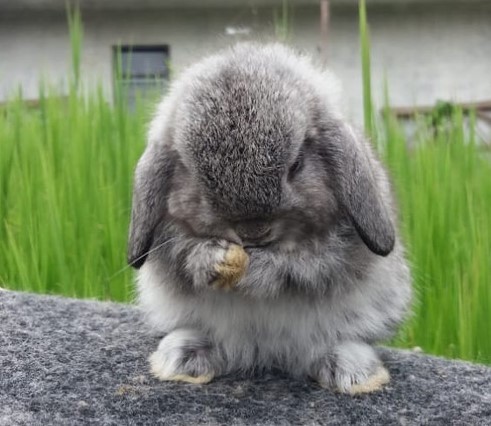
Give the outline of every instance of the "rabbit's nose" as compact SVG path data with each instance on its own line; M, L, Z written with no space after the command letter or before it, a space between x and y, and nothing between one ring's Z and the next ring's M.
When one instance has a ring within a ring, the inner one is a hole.
M240 223L236 227L236 231L239 236L242 240L249 241L255 241L263 239L269 235L271 231L271 226L268 222L260 221L249 221Z

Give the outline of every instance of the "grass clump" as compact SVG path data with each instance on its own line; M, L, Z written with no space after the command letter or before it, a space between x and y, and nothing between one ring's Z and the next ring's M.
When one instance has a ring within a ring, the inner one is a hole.
M406 241L413 274L416 299L414 316L396 342L405 346L419 346L431 353L491 363L491 343L488 326L491 322L491 162L476 145L472 132L466 137L464 116L461 109L455 109L444 132L432 132L424 131L417 137L414 148L409 148L398 124L390 116L386 118L382 154L390 170L399 200L402 231Z
M373 116L374 107L371 97L369 39L364 0L360 0L360 26L364 104L365 129L388 167L400 205L401 226L412 270L415 293L414 315L395 340L396 345L408 347L418 346L431 353L491 363L491 341L488 328L491 318L491 163L477 145L475 131L475 114L465 117L462 109L447 103L438 103L430 116L415 119L418 130L410 142L401 123L390 113L387 88L385 112L377 123Z
M132 277L130 270L117 273L125 267L125 250L131 195L132 170L144 146L143 118L141 113L127 114L124 110L116 110L104 99L101 89L86 99L81 97L73 89L67 97L61 98L41 92L38 109L31 109L19 98L11 102L0 112L0 138L1 142L0 183L1 192L0 213L0 285L9 288L47 293L57 293L78 297L96 297L123 301L129 299Z

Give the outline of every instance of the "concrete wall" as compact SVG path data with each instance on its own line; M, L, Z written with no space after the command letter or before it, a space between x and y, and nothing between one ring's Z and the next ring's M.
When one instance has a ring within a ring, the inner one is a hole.
M383 86L386 77L389 84L391 104L395 106L406 106L432 104L438 99L464 101L491 100L491 4L471 7L442 5L373 8L368 11L371 35L372 79L374 97L379 106L383 104ZM361 98L361 64L359 50L357 11L346 9L332 9L330 40L328 61L330 66L342 80L347 98L348 110L360 120L362 115ZM310 45L309 22L315 18L304 16L298 26L296 42L306 49Z
M376 98L381 102L384 74L389 79L392 105L432 104L437 99L455 99L465 101L491 99L491 5L475 4L471 7L440 5L426 6L377 6L369 10L372 40L373 83ZM83 78L90 82L101 81L109 97L111 92L112 46L118 44L166 44L170 45L172 65L176 72L203 55L240 39L274 40L273 10L268 8L253 9L244 7L232 9L176 9L132 12L86 12L84 16L85 31L82 70ZM0 15L0 100L9 97L16 86L22 85L25 98L37 98L38 79L44 75L52 82L63 84L70 69L70 50L65 15L54 13L9 12ZM361 122L361 87L357 8L344 6L332 9L328 56L328 64L339 76L345 87L347 112ZM296 8L292 28L292 44L319 59L319 19L317 6ZM246 26L252 28L251 37L225 35L226 26Z

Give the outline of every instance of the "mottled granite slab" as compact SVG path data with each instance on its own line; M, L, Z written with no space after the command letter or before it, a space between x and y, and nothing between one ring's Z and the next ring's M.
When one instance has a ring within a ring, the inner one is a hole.
M390 385L380 393L353 397L330 392L310 382L293 380L278 372L252 378L240 377L220 378L205 386L159 382L148 374L147 356L157 345L159 337L148 335L137 310L131 306L0 291L0 425L190 425L194 424L225 425L481 425L491 425L491 369L483 366L431 357L406 351L379 349L392 377Z

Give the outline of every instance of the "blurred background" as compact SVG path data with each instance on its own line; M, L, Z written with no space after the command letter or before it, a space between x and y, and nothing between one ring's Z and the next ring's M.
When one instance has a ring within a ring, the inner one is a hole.
M78 2L83 15L84 41L81 56L81 75L85 81L102 83L106 95L111 98L114 81L115 49L120 45L123 53L124 83L131 88L127 96L132 97L135 90L149 90L161 80L169 80L172 71L176 73L201 57L240 40L285 41L329 66L341 80L345 95L347 114L361 123L361 90L357 0L82 0ZM368 0L371 30L372 71L375 102L382 103L383 80L388 78L392 104L398 107L429 107L439 100L452 100L460 102L482 102L491 108L491 1L485 0ZM64 0L0 0L0 101L7 99L21 85L25 99L36 99L38 92L38 81L42 77L65 85L71 68L70 44Z
M331 68L341 81L345 114L366 133L389 170L400 207L400 227L412 268L415 293L413 315L390 344L491 364L491 88L491 0L366 0L303 0L79 0L0 0L0 288L127 302L134 301L134 276L125 259L134 167L145 146L146 129L157 100L164 96L169 83L188 65L219 49L243 40L284 42L311 56L316 63Z

